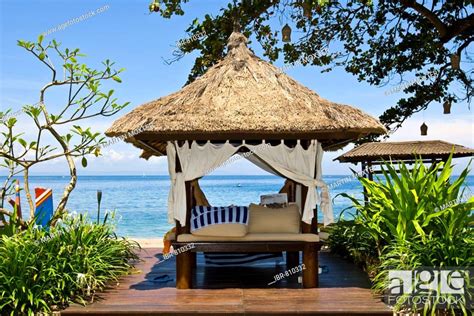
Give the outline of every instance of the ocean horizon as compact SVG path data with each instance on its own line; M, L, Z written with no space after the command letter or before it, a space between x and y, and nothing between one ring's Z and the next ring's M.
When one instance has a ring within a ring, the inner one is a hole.
M168 223L167 216L167 203L170 184L169 176L165 175L83 175L78 177L76 188L71 194L67 206L69 211L88 215L92 220L97 218L97 190L102 190L101 219L103 219L106 213L115 212L116 231L119 236L138 238L161 238L173 225ZM200 180L200 185L211 205L216 206L241 205L248 205L252 203L259 203L261 194L277 193L285 183L283 178L271 175L211 175L204 177ZM350 200L337 195L344 192L362 200L362 187L356 179L349 175L327 175L322 178L329 185L336 221L341 216L346 219L351 217L351 210L343 211L351 206ZM53 202L56 206L68 181L68 176L30 176L30 186L32 191L37 187L45 187L53 189ZM23 192L21 198L23 213L27 219L28 207ZM467 184L470 190L474 190L474 176L470 175L467 180ZM322 215L318 213L318 222L322 222ZM0 177L0 181L5 179L4 175Z

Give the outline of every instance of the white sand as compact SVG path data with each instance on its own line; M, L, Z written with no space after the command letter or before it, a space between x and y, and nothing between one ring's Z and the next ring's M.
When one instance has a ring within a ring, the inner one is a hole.
M140 244L141 247L144 248L162 248L164 247L162 238L147 239L135 238L130 238L130 239L135 241Z

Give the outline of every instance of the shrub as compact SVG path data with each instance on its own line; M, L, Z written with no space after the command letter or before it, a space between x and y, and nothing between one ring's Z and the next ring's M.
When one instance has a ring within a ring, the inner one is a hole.
M337 224L329 226L329 236L327 241L331 252L335 253L343 257L351 260L362 267L370 276L374 276L374 267L376 267L379 262L374 238L364 230L361 224L357 224L352 220L346 220L340 219Z
M398 171L395 165L387 163L382 166L383 177L376 182L365 178L359 179L366 191L370 202L366 204L346 194L341 194L352 200L356 213L352 227L344 227L348 224L343 222L336 232L344 229L344 233L336 239L355 238L350 242L336 244L346 247L346 251L354 257L354 252L357 256L370 258L373 254L367 246L367 240L361 240L360 236L370 236L369 240L373 240L380 262L374 282L374 289L381 291L388 288L388 270L412 270L419 267L456 267L462 269L472 266L474 259L471 252L474 247L474 229L470 224L474 218L472 211L474 204L474 197L466 197L463 186L469 173L468 166L457 179L451 180L453 166L450 157L446 163L439 163L427 168L420 159L413 165L411 171L404 163L398 164ZM408 306L400 304L395 306L395 310L419 310L421 306ZM422 306L425 312L434 311L436 306ZM446 309L453 312L454 306ZM359 255L355 250L364 253ZM471 280L466 279L467 284Z
M138 245L123 238L119 238L114 234L113 225L105 220L103 224L94 224L85 217L81 215L76 217L65 216L62 222L49 230L30 226L25 230L10 237L3 235L0 244L0 310L11 315L25 314L32 315L38 312L49 312L53 310L64 308L71 302L77 302L83 304L92 301L95 293L104 289L107 285L130 272L133 267L133 260L138 259L135 253Z

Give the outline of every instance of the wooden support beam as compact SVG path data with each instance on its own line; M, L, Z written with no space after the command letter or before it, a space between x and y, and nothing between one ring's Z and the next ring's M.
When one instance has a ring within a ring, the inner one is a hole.
M287 269L290 269L295 267L299 265L299 251L286 251L286 265Z
M186 181L185 185L186 193L186 221L184 229L186 234L190 234L190 225L191 215L192 209L194 205L194 196L192 182L190 181Z
M195 252L189 251L191 255L191 267L192 269L196 269L197 265L197 252Z
M192 280L193 256L191 251L186 251L179 253L176 257L176 289L192 289Z
M367 168L366 170L368 179L372 181L373 181L373 172L374 172L373 168L373 164L370 162L367 163Z
M319 276L318 274L319 270L318 257L318 252L319 248L316 244L312 243L307 243L304 248L303 253L303 262L304 266L303 275L303 288L314 288L318 287Z
M188 289L192 288L192 279L193 277L192 272L196 265L196 254L189 251L184 252L180 253L176 256L176 288L181 289ZM183 227L177 223L177 233L179 228L180 233L190 234L190 224L191 210L194 204L193 189L191 181L187 181L185 184L186 194L186 223L184 227Z
M367 166L366 162L361 162L361 173L362 177L367 178L367 173L366 175L367 171L368 173ZM364 202L366 206L367 205L369 201L368 199L368 195L367 191L365 187L363 187Z

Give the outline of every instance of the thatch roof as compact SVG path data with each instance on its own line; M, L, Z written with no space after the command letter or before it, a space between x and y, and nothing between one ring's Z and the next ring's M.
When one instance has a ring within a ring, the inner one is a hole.
M397 160L412 160L417 157L421 157L424 159L447 159L449 155L453 152L453 157L465 157L474 155L474 150L463 146L439 140L431 140L429 141L415 141L393 142L377 142L365 143L353 149L334 159L343 162L352 162L354 163L366 161Z
M145 156L162 153L164 142L168 140L187 140L296 139L318 139L326 145L346 143L369 134L382 134L387 131L377 120L356 108L328 101L283 73L280 69L254 55L248 47L246 37L234 31L229 39L227 55L203 75L177 92L142 105L116 121L106 132L107 137L125 136L126 140L145 150ZM129 137L137 130L141 130L139 135Z

